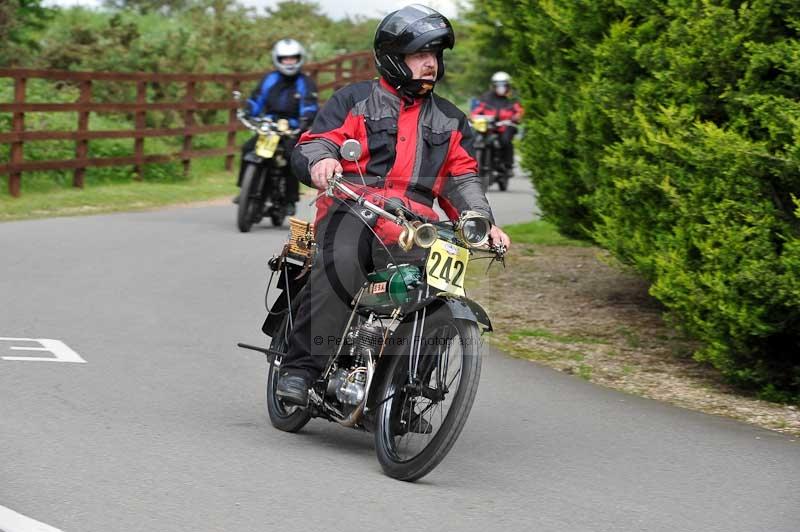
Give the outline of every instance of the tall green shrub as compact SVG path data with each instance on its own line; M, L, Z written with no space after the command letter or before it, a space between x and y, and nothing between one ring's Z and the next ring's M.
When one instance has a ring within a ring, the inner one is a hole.
M489 0L483 9L504 20L511 53L520 65L516 74L528 114L522 148L524 165L530 171L545 213L564 233L592 238L652 280L651 292L667 305L676 321L706 343L696 357L710 362L736 383L758 387L772 399L800 398L800 221L797 202L800 186L800 3L786 0L598 0L521 0L511 3Z

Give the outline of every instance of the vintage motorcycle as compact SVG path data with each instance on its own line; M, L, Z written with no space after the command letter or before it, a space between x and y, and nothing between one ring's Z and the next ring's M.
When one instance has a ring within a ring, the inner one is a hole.
M422 220L403 208L393 209L387 201L382 209L357 191L340 176L333 177L325 194L347 203L362 212L386 218L404 228L398 244L406 251L416 247L428 252L425 264L391 264L372 272L351 303L352 309L337 348L333 348L325 370L313 385L307 407L285 405L275 394L281 361L286 352L293 321L294 301L307 279L316 244L312 225L290 217L291 236L283 251L268 262L273 275L279 274L277 285L282 293L269 308L263 331L272 338L268 349L240 343L240 347L261 351L267 358L266 408L273 427L290 432L298 431L312 418L317 417L374 433L377 457L386 475L406 481L418 480L438 465L455 443L470 413L480 377L483 345L480 333L493 330L489 319L482 307L465 296L464 283L471 256L482 251L488 259L503 261L505 247L489 245L490 220L475 212L465 212L456 223ZM356 162L362 150L357 140L346 140L342 147L342 158Z
M237 226L241 232L249 232L253 224L257 224L265 217L269 217L274 226L281 226L288 213L287 188L287 175L291 172L287 155L283 153L283 149L281 141L283 137L299 135L301 129L291 129L286 119L273 120L267 117L262 118L248 117L240 108L237 112L237 119L246 127L258 135L254 151L244 155L244 166L238 203L237 218ZM238 100L242 95L234 93L234 97Z
M479 166L479 173L485 193L492 184L497 183L501 191L507 191L509 179L512 177L510 168L506 170L502 157L498 128L505 126L516 126L511 120L498 121L494 115L474 115L469 119L476 134L474 142L475 156Z

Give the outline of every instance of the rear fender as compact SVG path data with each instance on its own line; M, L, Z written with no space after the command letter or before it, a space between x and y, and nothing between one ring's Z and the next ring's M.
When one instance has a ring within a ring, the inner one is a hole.
M280 291L272 306L267 308L267 315L261 330L267 335L272 337L281 323L286 312L288 312L289 301L290 297L295 311L297 303L297 297L299 293L304 286L309 277L308 272L304 272L302 265L298 265L284 260L277 283L273 288Z

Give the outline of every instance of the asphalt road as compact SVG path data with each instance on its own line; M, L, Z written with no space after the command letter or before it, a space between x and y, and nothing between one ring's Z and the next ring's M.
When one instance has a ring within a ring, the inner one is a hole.
M265 363L261 356L235 348L236 341L264 344L260 331L268 258L283 242L286 232L263 226L246 235L236 232L232 205L5 223L0 228L0 531L62 530L66 532L332 530L436 530L794 532L800 530L800 445L787 436L604 389L540 366L492 352L485 358L481 386L470 420L452 452L436 470L415 485L384 477L374 455L372 436L315 420L296 436L279 432L269 426L263 406ZM530 219L533 191L520 179L514 179L511 192L490 194L501 223Z

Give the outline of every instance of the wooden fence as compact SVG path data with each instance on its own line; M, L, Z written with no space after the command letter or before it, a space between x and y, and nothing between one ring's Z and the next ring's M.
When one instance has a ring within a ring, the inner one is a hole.
M0 175L7 174L9 191L12 196L19 197L22 172L32 171L74 169L73 186L83 187L86 167L133 165L135 179L141 179L144 164L181 160L186 173L194 157L225 156L225 168L231 171L236 151L236 131L242 128L235 116L237 104L231 96L221 101L196 101L197 86L202 83L222 84L229 88L227 95L242 88L245 83L254 86L265 73L215 74L105 73L18 69L0 69L0 78L12 78L14 85L14 102L0 104L0 113L12 113L11 132L0 132L0 143L10 144L10 157L7 163L0 162ZM375 74L371 52L355 52L304 66L304 72L316 81L320 95L352 82L372 78ZM79 96L75 103L26 103L26 84L28 79L44 79L79 86ZM75 141L75 155L74 159L24 161L24 145L27 141L62 140ZM77 112L77 129L70 131L25 131L25 112ZM136 103L92 102L92 85L94 81L136 83ZM89 140L134 138L133 156L88 158ZM89 113L125 113L134 116L134 129L89 131ZM183 136L182 150L172 154L144 155L144 142L147 137ZM147 102L148 84L176 83L185 84L182 99L170 102ZM183 118L183 127L163 129L146 128L147 111L178 111ZM192 147L194 135L227 132L227 142L224 148L196 150ZM195 119L196 111L228 111L227 124L197 125Z

